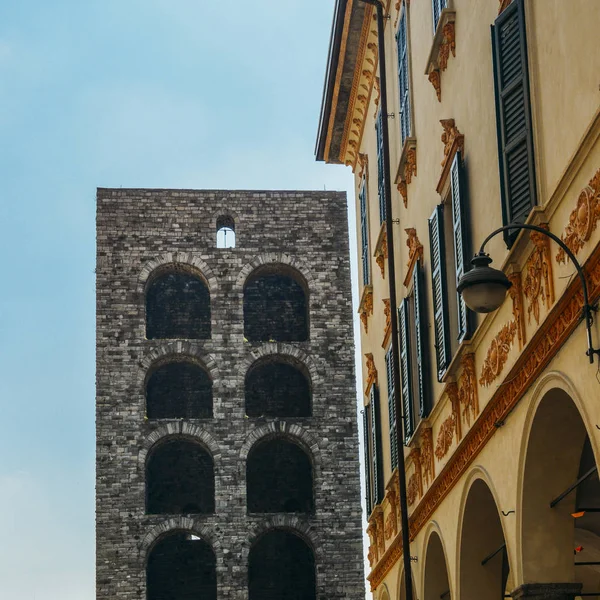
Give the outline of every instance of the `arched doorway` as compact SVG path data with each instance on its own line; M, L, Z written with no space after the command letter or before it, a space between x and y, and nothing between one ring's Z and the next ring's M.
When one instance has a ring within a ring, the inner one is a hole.
M198 536L186 531L178 531L166 535L155 544L148 557L146 573L147 591L147 600L164 600L168 599L187 600L216 600L217 596L216 567L216 557L210 545Z
M249 600L316 600L316 584L315 561L313 551L301 537L290 531L275 529L264 534L255 542L250 551L248 572Z
M425 555L424 572L424 589L423 600L452 600L445 555L441 540L437 532L432 532L429 538Z
M505 540L498 509L489 487L482 479L476 479L470 487L465 505L460 542L460 559L459 563L460 591L460 600L498 600L510 592L508 583L510 569Z
M588 564L600 562L600 483L592 446L580 413L569 395L563 389L555 388L546 393L536 410L527 442L522 491L522 536L523 578L525 582L546 583L583 583L583 592L587 594L597 592L600 598L600 564Z

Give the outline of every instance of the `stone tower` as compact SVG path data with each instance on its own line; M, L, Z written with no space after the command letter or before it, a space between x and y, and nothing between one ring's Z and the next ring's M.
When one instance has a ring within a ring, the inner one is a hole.
M97 199L97 473L96 486L97 600L305 600L364 599L364 591L349 256L345 193L332 192L277 192L118 189L99 189Z

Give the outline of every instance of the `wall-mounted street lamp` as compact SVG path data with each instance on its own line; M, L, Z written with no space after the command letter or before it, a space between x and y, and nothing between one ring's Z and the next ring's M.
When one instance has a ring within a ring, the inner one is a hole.
M489 240L498 234L507 230L524 229L538 232L554 240L562 249L574 265L582 285L584 300L582 316L586 323L588 347L586 354L589 358L590 363L593 364L595 354L600 354L600 349L593 348L591 329L593 321L593 313L597 311L597 305L590 305L587 283L583 269L573 253L562 240L548 230L538 226L525 224L510 224L499 228L487 236L481 245L479 252L471 261L473 268L462 276L458 283L457 290L462 296L466 305L474 311L480 313L488 313L497 310L503 302L507 291L512 285L504 273L489 266L492 260L484 250L485 246Z

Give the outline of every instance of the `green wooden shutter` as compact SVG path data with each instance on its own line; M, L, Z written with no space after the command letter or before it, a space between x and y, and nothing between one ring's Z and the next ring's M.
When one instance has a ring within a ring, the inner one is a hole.
M469 228L470 230L465 170L461 154L459 151L455 156L451 169L451 193L455 264L456 270L456 284L468 268L471 257ZM472 314L465 304L461 294L457 293L457 313L458 331L457 338L459 343L471 337L472 331Z
M412 436L413 430L413 407L412 372L410 340L410 336L409 329L410 325L409 312L409 300L405 298L398 310L399 330L399 336L401 376L403 417L404 435L406 441Z
M389 431L391 455L391 467L392 471L397 467L398 463L397 425L397 419L395 402L394 371L394 358L391 346L385 356L388 394L388 405Z
M448 312L446 292L446 279L443 213L443 204L436 207L429 221L431 256L431 268L433 299L435 343L438 381L441 380L451 360L451 352L449 334Z
M371 462L369 452L370 447L369 440L369 423L368 406L362 411L363 421L364 460L365 480L366 506L367 516L368 517L372 510L371 473Z
M403 144L405 139L410 136L411 119L410 114L409 81L407 40L406 6L400 20L398 31L396 36L398 59L398 71L400 98L400 120L401 144Z
M431 408L430 398L428 362L429 357L428 348L428 335L425 302L425 288L423 280L423 269L420 261L418 261L415 266L413 273L413 290L416 351L416 369L418 388L419 413L421 418L427 417Z
M536 202L535 167L530 102L524 4L523 0L514 0L498 17L492 27L492 38L496 107L503 220L504 224L515 222L524 223ZM505 233L506 244L510 247L518 234L518 229Z
M366 186L366 181L363 177L359 194L361 229L362 257L363 281L363 285L368 285L370 280L370 259L368 239L368 218L367 209Z
M370 402L371 414L371 442L373 478L373 489L372 493L374 505L382 502L384 493L383 468L381 441L381 424L380 417L379 396L377 388L374 384L371 388Z
M434 32L436 31L437 27L441 14L442 10L446 7L446 0L432 0L433 27Z
M380 224L384 222L386 218L386 208L385 185L385 177L383 149L383 132L382 111L380 110L377 117L376 124L377 161L378 181L379 210L380 214Z

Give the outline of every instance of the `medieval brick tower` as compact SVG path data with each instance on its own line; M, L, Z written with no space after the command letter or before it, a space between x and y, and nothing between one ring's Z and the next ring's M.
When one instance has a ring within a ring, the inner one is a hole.
M271 192L99 189L97 200L97 468L96 472L97 600L362 600L364 595L350 279L345 194L328 192Z

